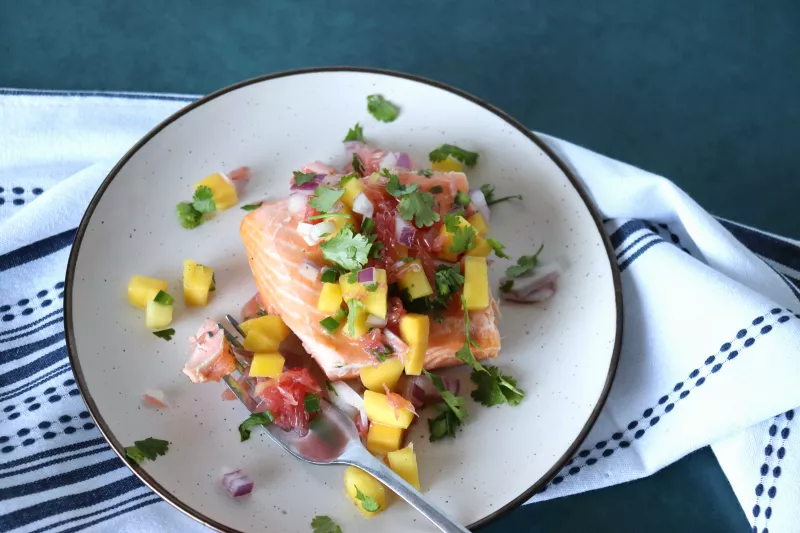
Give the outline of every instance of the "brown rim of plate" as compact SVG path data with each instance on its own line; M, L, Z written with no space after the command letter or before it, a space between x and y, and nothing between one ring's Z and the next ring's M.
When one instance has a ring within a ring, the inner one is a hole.
M375 68L341 66L337 67L319 67L282 71L245 80L216 91L189 104L174 113L151 130L128 151L109 173L91 200L78 228L69 257L65 282L64 322L67 342L68 357L81 394L91 415L102 435L125 464L151 489L174 507L206 526L224 533L243 533L206 516L182 502L165 489L136 463L129 462L125 456L125 448L112 434L99 412L85 382L77 354L72 326L72 291L76 265L81 243L92 215L107 188L120 170L136 152L167 126L187 113L220 96L243 87L269 80L301 74L325 72L357 72L383 75L406 79L432 86L449 92L470 101L495 114L522 133L546 153L567 177L584 202L594 220L606 249L614 283L616 310L616 335L611 362L605 384L594 409L575 440L549 471L529 488L506 505L468 526L472 530L487 525L518 507L542 489L565 465L578 449L596 420L607 398L617 369L621 347L622 333L622 293L620 275L614 250L604 230L602 219L588 194L579 181L563 161L542 140L516 120L497 108L470 94L442 83L416 75Z

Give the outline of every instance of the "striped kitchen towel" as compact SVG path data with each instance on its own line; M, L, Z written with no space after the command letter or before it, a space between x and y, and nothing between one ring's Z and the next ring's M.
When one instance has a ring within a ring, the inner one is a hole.
M800 446L794 417L800 398L800 248L797 242L712 217L670 181L548 136L542 136L583 180L604 216L621 271L624 296L624 338L618 373L601 416L576 456L532 502L594 489L643 477L703 446L710 444L757 533L800 531ZM66 358L62 305L66 263L74 232L92 195L115 162L156 123L196 98L192 96L119 93L76 93L0 90L0 532L152 532L208 530L162 501L133 476L104 442L80 398Z

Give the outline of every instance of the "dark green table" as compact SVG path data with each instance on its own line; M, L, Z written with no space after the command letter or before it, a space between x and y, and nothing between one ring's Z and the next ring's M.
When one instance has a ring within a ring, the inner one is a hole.
M478 0L411 2L304 1L143 1L126 3L91 0L64 2L0 0L0 86L25 88L156 91L206 93L236 81L276 70L323 65L364 65L401 70L444 81L488 100L530 126L670 177L715 214L790 236L800 237L791 209L800 194L800 153L796 143L800 112L800 4L789 0L760 3L742 0L724 2L609 0L602 2L483 2ZM745 533L750 528L711 452L705 448L645 480L519 509L488 527L484 531L556 532L585 531L625 533L689 531Z

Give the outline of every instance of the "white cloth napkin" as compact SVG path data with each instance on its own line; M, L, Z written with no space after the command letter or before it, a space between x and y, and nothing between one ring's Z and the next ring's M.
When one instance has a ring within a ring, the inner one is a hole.
M599 488L647 476L699 447L710 444L756 532L800 532L800 447L792 447L795 412L800 403L800 316L788 309L800 310L800 243L713 218L670 181L554 138L542 136L582 179L605 217L622 275L625 320L622 352L614 386L598 421L577 455L532 502ZM96 532L203 531L207 530L164 503L139 482L105 444L80 400L66 358L62 319L63 280L71 238L91 197L111 166L151 127L196 97L176 95L41 92L0 89L0 522L0 531L20 533L90 530Z

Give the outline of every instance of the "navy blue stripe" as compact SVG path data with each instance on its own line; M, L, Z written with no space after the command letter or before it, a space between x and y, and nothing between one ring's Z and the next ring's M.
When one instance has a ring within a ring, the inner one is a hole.
M11 390L3 392L0 396L0 402L3 402L12 398L20 395L32 389L42 385L48 381L56 377L69 371L71 368L69 364L65 364L52 370L28 383Z
M766 265L774 271L776 275L780 277L783 282L789 287L795 297L800 301L800 292L796 283L794 280L790 281L791 278L783 274L766 261L763 259L761 259L764 263Z
M614 249L618 248L630 235L642 229L648 229L644 222L640 220L630 220L624 224L613 233L611 234L610 239L611 244Z
M63 530L58 533L73 533L85 529L94 525L111 519L121 515L150 505L162 500L159 498L153 498L153 499L142 502L138 504L103 517L88 523L82 524L67 530Z
M0 364L4 364L15 360L23 358L55 344L63 340L65 336L63 330L51 336L32 343L9 349L10 350L0 351Z
M657 239L650 241L637 250L637 251L626 259L626 260L619 264L619 269L621 273L630 266L634 261L645 253L649 249L653 246L657 244L667 242L662 238L657 236Z
M116 455L114 458L103 461L77 469L64 472L58 474L50 477L38 479L32 482L0 489L0 501L7 500L12 498L26 496L40 492L82 482L108 473L126 467Z
M133 100L152 100L167 101L190 102L197 100L200 96L184 96L142 93L107 92L101 91L74 91L40 90L8 89L0 89L0 95L17 96L50 96L73 97L94 97L111 98Z
M0 464L0 471L49 457L83 449L105 443L106 441L101 438L97 438L43 451L26 457Z
M793 244L760 232L753 230L725 221L720 220L721 224L732 233L734 237L751 250L772 260L795 270L800 270L800 247Z
M23 379L42 371L66 358L67 354L66 346L63 346L32 362L0 375L0 388L8 386L16 383Z
M0 343L5 343L10 342L24 338L32 335L49 327L62 322L62 318L58 318L50 322L44 324L39 327L29 331L20 334L10 338L0 339Z
M27 507L13 511L4 515L0 515L0 531L5 531L21 527L49 517L53 515L87 507L98 504L144 486L138 478L131 474L127 477L90 491L65 496L46 501Z
M22 247L0 256L0 272L34 261L68 247L73 243L77 228L74 228L23 247Z
M109 451L110 447L103 447L72 455L63 457L18 470L0 473L0 479L16 476L31 472L59 464L104 452Z
M660 237L654 233L649 233L636 239L628 246L619 252L617 254L617 259L619 259L627 252L637 244L643 240L652 237Z
M154 496L153 493L148 492L133 497L103 509L89 513L73 517L50 524L44 527L30 532L31 533L40 533L51 530L56 527L101 514L141 499ZM118 515L121 513L116 513L87 524L81 524L78 528L85 528ZM160 501L160 498L156 497L142 504L121 511L126 512L134 510L146 505Z
M37 320L34 321L20 327L8 330L0 331L0 337L14 333L28 328L48 319L53 316L62 312L64 308L59 308L54 311ZM0 342L4 342L1 339Z

